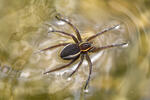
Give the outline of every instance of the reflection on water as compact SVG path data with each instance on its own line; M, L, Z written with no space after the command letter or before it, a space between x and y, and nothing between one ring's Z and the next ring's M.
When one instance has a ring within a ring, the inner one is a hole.
M150 98L149 94L150 90L149 84L150 82L149 76L150 74L149 70L150 64L150 42L148 38L150 37L150 25L149 21L150 17L149 8L150 4L149 0L98 0L53 0L39 1L33 0L27 1L23 0L20 2L19 0L15 1L8 0L6 1L0 1L0 9L1 13L0 18L0 100L51 100L149 100ZM45 75L42 74L44 72L69 62L60 59L59 54L63 47L49 51L39 53L35 53L39 50L55 44L67 42L73 42L71 38L55 33L54 35L48 31L52 28L62 30L66 32L74 34L70 27L54 18L55 13L61 13L79 28L81 34L84 39L104 29L117 24L121 25L118 29L111 31L106 34L100 36L93 41L92 41L96 46L100 46L117 43L128 42L128 46L124 47L115 48L99 52L94 54L90 54L93 64L93 69L92 76L87 93L82 90L88 75L88 69L86 60L84 62L78 71L74 76L68 79L68 75L77 67L79 60L71 66L63 70Z

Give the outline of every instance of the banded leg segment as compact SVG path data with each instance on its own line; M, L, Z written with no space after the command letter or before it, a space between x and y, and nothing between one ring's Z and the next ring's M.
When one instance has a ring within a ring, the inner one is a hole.
M84 58L84 54L82 54L81 57L81 59L77 67L69 76L70 77L77 71L83 62Z
M71 23L68 21L60 17L62 16L58 15L54 17L57 17L55 18L62 21L66 23L71 27L72 27L72 28L75 32L79 41L81 42L82 40L81 36L78 29Z
M88 80L87 78L86 83L84 87L84 90L86 90L88 84L91 76L92 70L92 63L90 58L88 54L86 52L86 59L88 63L89 67L89 71Z
M108 31L115 29L117 27L119 27L119 25L115 25L115 26L108 28L104 30L103 31L96 34L88 38L87 41L89 41L97 37L98 36L103 34L107 32Z
M72 61L67 64L57 68L51 70L44 73L45 74L56 71L63 69L67 67L76 61L79 57L76 58L72 60Z
M74 43L78 43L78 42L77 38L73 35L65 32L56 30L53 30L49 32L55 32L60 33L64 35L66 35L72 37L72 39L76 42Z
M95 47L88 52L98 52L98 51L110 48L114 47L118 47L128 44L126 43L123 43L119 44L114 44L105 46L99 47Z

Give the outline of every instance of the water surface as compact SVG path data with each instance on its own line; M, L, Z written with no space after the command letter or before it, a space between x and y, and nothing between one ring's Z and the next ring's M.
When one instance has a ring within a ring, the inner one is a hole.
M17 1L6 0L8 1L0 0L0 76L0 100L149 100L150 86L149 88L150 78L149 79L150 71L150 40L149 42L150 34L150 16L149 9L150 4L149 0L98 0L49 0L41 1L33 0L27 1L25 0ZM120 27L96 38L93 42L96 46L102 46L110 44L115 44L124 42L128 42L128 46L110 49L98 52L90 55L93 65L93 71L87 94L82 90L88 75L88 65L85 60L77 73L70 79L67 77L74 69L78 65L79 60L67 68L63 70L45 75L43 75L43 72L60 66L69 62L60 59L59 55L62 49L62 47L45 52L37 53L41 49L60 43L68 42L73 43L72 39L63 35L51 33L47 32L52 28L62 30L69 33L74 34L68 25L57 20L56 20L54 16L59 13L69 20L79 29L83 39L87 39L90 36L99 32L106 28L111 27L119 23Z

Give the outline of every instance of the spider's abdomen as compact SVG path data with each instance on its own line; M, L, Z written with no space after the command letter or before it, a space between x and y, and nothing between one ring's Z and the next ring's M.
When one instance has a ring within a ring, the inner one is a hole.
M65 46L63 50L61 51L60 56L62 59L67 60L73 59L79 56L80 54L80 50L78 45L76 44L67 44L69 45Z

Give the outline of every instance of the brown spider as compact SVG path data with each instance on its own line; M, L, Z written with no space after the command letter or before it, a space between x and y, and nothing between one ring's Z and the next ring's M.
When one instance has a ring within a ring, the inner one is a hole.
M62 31L56 30L52 30L49 32L55 32L65 35L69 36L73 39L75 43L65 43L59 44L46 48L40 51L44 51L48 50L62 46L65 46L61 52L60 55L61 58L65 60L72 60L67 64L62 66L48 71L44 73L44 74L60 70L61 69L63 69L67 67L73 63L81 56L81 59L77 67L69 76L70 77L78 70L82 63L84 59L84 55L85 56L89 66L89 72L88 79L86 81L86 85L85 83L84 89L86 89L89 82L92 71L92 63L90 58L88 54L88 52L97 52L101 50L109 48L122 46L126 44L127 43L115 44L99 47L94 47L89 41L104 33L113 29L117 28L119 25L114 26L104 30L103 31L96 34L90 37L85 41L83 41L77 28L71 23L67 20L62 18L61 16L56 16L56 20L57 19L66 23L75 31L77 37L76 37L73 35Z

